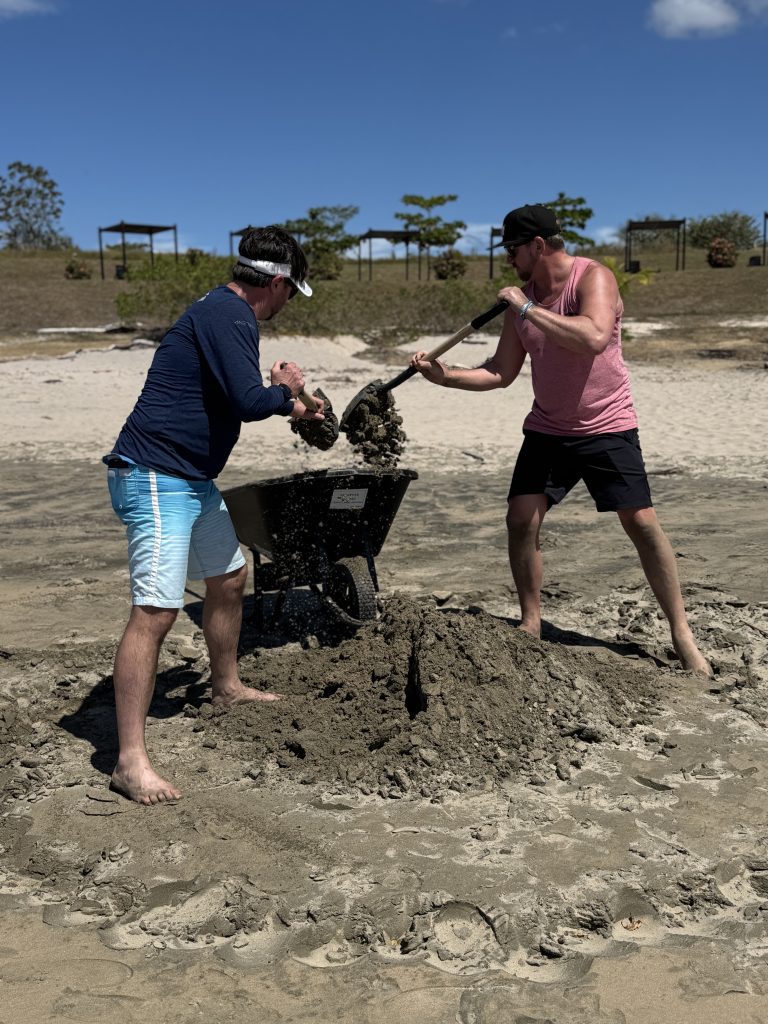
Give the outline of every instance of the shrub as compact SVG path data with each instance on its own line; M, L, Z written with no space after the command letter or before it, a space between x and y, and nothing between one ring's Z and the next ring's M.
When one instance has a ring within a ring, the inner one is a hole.
M711 241L707 257L707 261L711 267L717 268L722 267L732 267L736 266L737 256L736 244L724 238L716 238Z
M431 265L436 277L440 280L458 279L465 275L467 267L466 260L462 253L452 248L446 250L435 259Z
M499 281L472 281L465 278L457 281L407 282L328 281L317 284L310 301L298 297L284 307L279 316L260 325L264 334L331 336L352 334L378 346L409 345L418 335L451 334L470 319L494 304ZM210 289L231 279L232 259L203 255L193 264L186 260L175 261L172 255L163 254L155 258L154 273L148 260L142 263L134 262L129 267L128 288L117 297L118 312L122 320L143 319L159 326L170 326L183 310ZM498 321L492 321L486 329L491 332L500 330Z
M129 288L117 297L117 311L121 319L130 321L145 316L151 317L153 322L162 326L169 326L193 302L217 285L226 283L231 279L232 259L200 253L194 255L194 259L175 260L174 255L162 254L155 257L154 266L148 258L140 263L133 262L128 269Z
M90 279L92 275L92 271L88 266L82 254L77 250L73 250L70 254L64 269L65 278L70 280L81 279Z
M651 283L653 271L646 269L633 273L626 271L623 266L615 256L607 255L600 257L599 261L609 269L615 277L620 296L625 297L630 288L635 285L647 285Z
M725 239L732 243L739 250L749 250L758 243L760 234L757 222L752 216L736 211L732 211L697 219L691 219L688 224L688 241L692 247L706 249L716 240Z
M324 281L337 280L341 275L344 265L343 257L323 240L315 239L312 244L311 252L307 253L309 264L308 279L316 281Z

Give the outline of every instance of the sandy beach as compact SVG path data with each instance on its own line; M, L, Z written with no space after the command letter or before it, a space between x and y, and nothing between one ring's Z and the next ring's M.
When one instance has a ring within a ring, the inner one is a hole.
M0 600L3 610L0 637L0 1021L325 1022L376 1024L400 1015L427 1024L754 1024L768 1020L768 600L765 553L768 512L768 370L719 359L630 365L642 444L657 509L676 552L692 627L716 674L710 682L681 671L637 559L614 516L599 516L581 485L545 523L545 628L541 642L515 631L518 609L506 559L505 498L531 396L528 366L511 389L485 394L440 391L415 378L394 392L409 440L400 465L416 471L377 563L381 589L380 618L358 630L340 630L308 590L293 591L275 628L243 627L240 664L243 681L284 694L279 704L220 711L209 702L199 585L189 584L188 601L164 649L147 735L152 757L186 794L175 807L139 808L107 789L116 749L111 682L112 658L129 610L124 536L110 508L102 463L141 387L154 349L129 346L0 363ZM368 381L398 374L408 354L375 361L358 339L267 338L261 347L264 371L279 357L295 360L340 410ZM309 448L277 417L245 428L219 486L355 463L345 438L325 454ZM479 364L495 344L480 334L455 350L451 362Z

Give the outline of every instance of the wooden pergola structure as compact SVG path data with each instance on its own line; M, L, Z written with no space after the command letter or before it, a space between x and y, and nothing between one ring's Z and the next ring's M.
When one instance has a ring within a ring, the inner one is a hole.
M358 280L362 280L362 247L363 241L368 240L368 280L372 280L372 268L373 264L372 251L372 240L377 239L383 239L395 243L405 243L405 279L409 280L409 243L418 240L419 232L415 230L400 230L396 229L384 230L377 230L369 229L366 233L359 236L358 241Z
M625 272L637 272L640 264L632 260L632 235L633 231L652 230L673 230L677 231L676 248L676 270L685 269L686 226L686 219L674 220L656 220L628 221L627 225L625 247Z
M494 273L494 239L503 237L503 228L495 227L491 227L490 232L489 255L489 279L493 279Z
M174 250L176 261L178 263L178 250L177 225L164 226L132 223L122 221L114 225L106 227L99 227L99 246L101 275L102 281L105 277L103 247L103 233L120 233L122 241L122 260L123 274L126 266L127 258L125 235L130 234L148 235L149 239L150 258L152 266L154 266L153 236L160 232L173 231L174 239Z

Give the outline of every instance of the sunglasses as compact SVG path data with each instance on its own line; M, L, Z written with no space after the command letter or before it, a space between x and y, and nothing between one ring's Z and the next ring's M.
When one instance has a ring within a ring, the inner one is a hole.
M513 259L516 254L521 248L530 244L530 242L524 242L514 246L505 246L503 247L508 255Z

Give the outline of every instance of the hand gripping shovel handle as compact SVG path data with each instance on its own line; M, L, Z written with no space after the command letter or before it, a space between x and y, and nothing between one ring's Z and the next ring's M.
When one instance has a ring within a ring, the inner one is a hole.
M432 361L462 341L470 334L501 314L510 305L505 299L498 303L472 320L453 335L425 355L425 361ZM376 389L383 392L389 391L398 386L419 371L414 367L409 367L396 377Z
M297 397L310 412L317 412L319 407L315 398L308 394L306 390L302 390ZM285 366L285 362L283 362L280 367Z
M304 390L302 390L297 397L310 412L316 412L319 408L316 399Z

